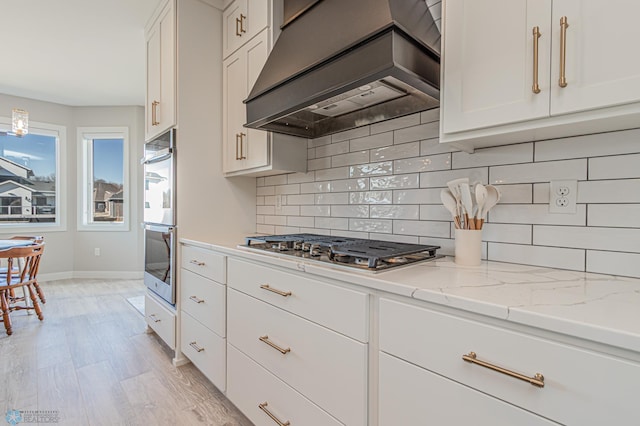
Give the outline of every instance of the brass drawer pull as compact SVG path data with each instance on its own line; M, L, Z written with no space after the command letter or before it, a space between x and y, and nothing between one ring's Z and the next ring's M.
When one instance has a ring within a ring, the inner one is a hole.
M534 94L540 93L539 80L539 39L541 35L538 25L533 28L533 83L532 90Z
M568 21L566 16L562 16L560 22L561 31L560 34L560 72L559 85L562 89L568 85L566 78L566 37L567 29L569 26Z
M190 263L191 264L198 266L204 266L205 264L205 262L200 261L193 259L195 260L191 260Z
M542 388L544 387L544 377L541 373L536 373L533 377L529 377L516 372L511 371L484 361L478 360L475 352L471 352L467 355L463 355L462 358L465 361L472 363L477 364L484 367L501 373L527 382L534 386Z
M266 408L268 404L269 403L265 402L257 406L264 412L279 426L290 426L290 422L289 421L283 422L280 420L272 413Z
M287 349L282 348L274 343L270 341L267 335L259 337L259 340L265 343L271 347L277 350L283 354L287 354L292 350L289 348L285 348Z
M149 318L150 318L156 323L160 322L162 320L157 318L156 314L151 314L147 316L149 316Z
M204 302L204 299L200 299L196 296L190 296L189 299L199 304Z
M197 341L192 341L194 342L190 342L189 346L190 346L197 351L195 352L200 352L204 351L204 348L198 346L196 342Z
M269 284L264 284L259 286L261 287L259 288L275 293L284 297L287 297L292 295L292 292L290 291L286 291L286 292L281 290L275 289L269 286Z

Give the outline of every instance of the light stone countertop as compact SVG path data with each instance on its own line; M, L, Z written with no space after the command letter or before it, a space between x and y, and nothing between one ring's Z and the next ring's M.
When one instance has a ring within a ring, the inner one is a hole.
M633 351L640 352L640 279L496 262L484 262L478 267L463 267L455 264L452 257L448 257L390 270L374 274L366 271L356 271L298 258L289 258L237 247L237 244L209 244L182 239L181 243L219 251L234 256L258 261L280 267L416 299L564 334Z

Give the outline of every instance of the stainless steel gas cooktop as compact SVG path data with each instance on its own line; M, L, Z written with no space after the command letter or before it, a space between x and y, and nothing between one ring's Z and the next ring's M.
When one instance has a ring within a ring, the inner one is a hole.
M246 243L243 247L255 250L264 251L284 256L291 256L375 272L386 270L392 268L437 258L436 251L441 247L435 246L414 244L321 235L311 234L288 234L286 235L258 236L246 237Z

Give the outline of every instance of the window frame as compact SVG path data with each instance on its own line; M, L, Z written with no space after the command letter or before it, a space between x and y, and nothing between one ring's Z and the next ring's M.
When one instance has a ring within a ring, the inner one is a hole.
M39 122L29 120L29 133L47 136L55 137L56 165L56 202L55 206L56 216L55 221L46 223L41 222L19 223L4 223L0 222L0 233L31 233L58 232L67 230L67 191L62 189L67 189L67 154L66 149L67 137L66 126L49 123ZM0 117L0 130L11 132L11 119L8 117Z
M129 152L130 144L128 127L77 127L78 147L78 206L77 227L78 231L93 231L126 232L130 230L131 214L130 202L131 198L131 192L129 170ZM92 198L93 188L93 139L123 139L123 208L124 220L120 222L93 222Z

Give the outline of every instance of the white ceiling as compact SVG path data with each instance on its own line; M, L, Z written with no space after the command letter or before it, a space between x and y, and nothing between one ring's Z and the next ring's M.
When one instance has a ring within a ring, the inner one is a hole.
M144 105L145 87L145 60L144 27L160 0L1 0L0 5L0 14L3 18L0 27L0 37L3 49L0 65L0 93L75 106Z

